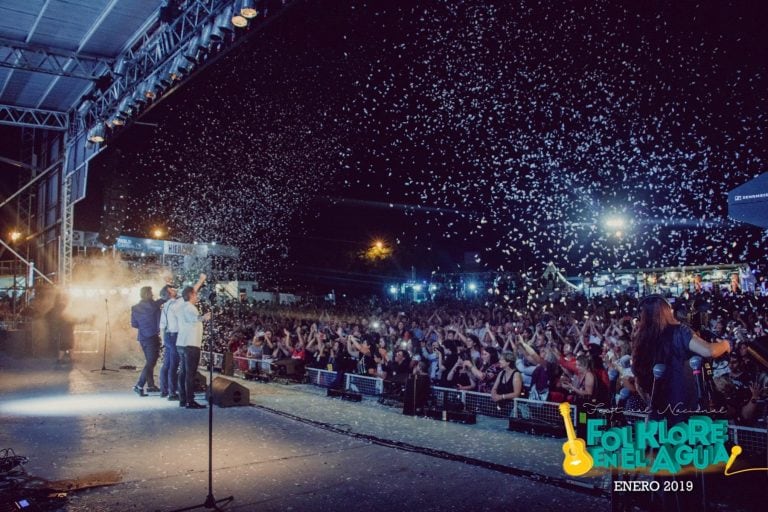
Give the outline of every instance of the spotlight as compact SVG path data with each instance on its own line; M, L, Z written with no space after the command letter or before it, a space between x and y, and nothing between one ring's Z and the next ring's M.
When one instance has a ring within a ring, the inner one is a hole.
M398 292L398 288L395 286L390 286L389 291L391 294L396 295Z
M145 97L150 100L156 98L156 93L154 89L154 84L152 83L146 83L142 85L142 90Z
M219 41L228 35L233 33L233 31L229 26L229 21L232 16L233 10L232 5L220 13L215 19L212 35L212 39Z
M623 229L626 223L624 219L620 217L608 217L605 221L606 227L613 229Z
M253 19L258 15L258 11L256 9L254 5L254 0L242 0L242 3L240 11L240 15L245 18L249 19Z
M413 286L413 290L416 292L421 292L422 290L422 285L418 284L417 284Z
M197 49L202 51L206 51L209 49L211 42L211 38L213 27L213 23L208 23L203 29L198 39L197 44Z
M231 21L234 26L238 28L245 28L248 24L248 20L244 17L238 14L239 15L232 16Z
M477 291L477 284L473 282L470 282L467 286L468 289L473 292Z
M131 95L123 98L120 102L118 106L117 112L121 117L125 118L131 115L132 111L131 106L131 99L132 101Z
M105 138L105 128L102 122L99 122L90 129L88 133L88 141L95 143L100 143L104 142Z

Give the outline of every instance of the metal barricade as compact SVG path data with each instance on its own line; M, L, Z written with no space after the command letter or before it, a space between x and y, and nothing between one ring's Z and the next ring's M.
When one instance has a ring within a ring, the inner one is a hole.
M249 371L253 371L264 374L268 374L272 373L272 358L252 358L241 356L234 356L235 365L236 369L242 372Z
M487 416L496 417L510 417L513 407L512 401L506 401L494 402L490 394L467 391L464 393L466 410Z
M519 398L515 398L512 413L512 418L519 419L530 420L555 425L562 424L562 416L559 409L560 403ZM577 423L578 413L576 405L570 404L570 419L574 427Z
M204 367L207 369L210 353L207 351L202 351L201 354L199 365L198 367ZM214 368L218 367L221 368L223 361L223 354L214 352L213 356L214 365L213 363Z
M730 441L742 447L744 454L768 460L768 430L756 428L733 425L729 425L728 433Z
M383 392L383 380L379 378L355 374L345 374L345 390L366 395L381 395Z
M465 392L450 388L432 387L431 392L436 404L439 407L446 410L452 410L456 409L463 410L465 407Z
M318 386L327 388L332 386L337 378L337 372L311 368L307 368L306 371L309 379L309 383Z

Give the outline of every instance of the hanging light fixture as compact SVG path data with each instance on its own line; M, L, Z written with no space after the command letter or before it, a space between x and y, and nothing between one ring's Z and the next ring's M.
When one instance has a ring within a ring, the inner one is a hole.
M156 98L156 93L155 89L156 85L156 82L154 78L150 78L149 81L143 84L143 93L145 97L149 100Z
M102 122L99 122L90 129L88 133L88 141L95 143L100 143L104 142L105 138L105 128Z
M207 51L211 43L211 35L213 27L213 23L209 23L204 26L200 35L197 41L197 48L202 51Z
M213 24L212 39L219 41L223 40L228 35L232 34L233 32L229 25L229 20L231 19L233 12L233 6L229 6L222 11L215 19Z
M255 0L243 0L241 5L240 14L243 17L247 19L252 19L254 18L259 14L255 7Z
M245 28L248 24L248 20L243 14L243 5L245 4L245 0L241 0L240 4L241 8L236 11L232 17L231 21L234 26L238 28Z

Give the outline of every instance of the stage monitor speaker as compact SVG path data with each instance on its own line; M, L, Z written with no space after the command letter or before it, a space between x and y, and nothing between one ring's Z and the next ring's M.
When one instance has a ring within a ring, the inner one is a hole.
M212 403L221 407L245 406L250 405L249 389L233 381L221 377L217 377L213 380L212 389Z

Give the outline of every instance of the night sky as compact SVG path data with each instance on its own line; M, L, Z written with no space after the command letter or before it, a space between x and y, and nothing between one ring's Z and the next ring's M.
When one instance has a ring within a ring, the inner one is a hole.
M262 282L288 284L323 279L327 287L376 283L376 276L408 272L413 264L423 277L430 271L542 269L550 259L571 274L606 269L763 260L764 232L727 220L727 191L767 170L768 81L764 2L624 2L612 1L556 2L542 1L360 2L307 1L300 4L271 26L179 88L141 120L158 126L132 125L92 165L88 198L76 209L76 228L96 230L105 190L122 189L131 198L124 232L145 235L153 224L165 225L174 240L215 241L239 246L247 256L244 266L258 272ZM395 246L395 257L383 267L367 268L353 256L378 237ZM619 237L603 223L609 215L621 215L629 222Z

